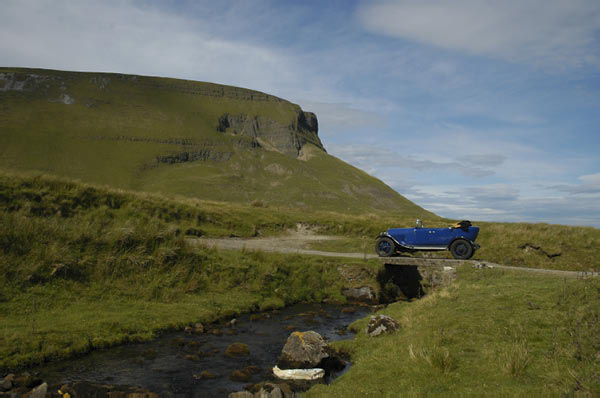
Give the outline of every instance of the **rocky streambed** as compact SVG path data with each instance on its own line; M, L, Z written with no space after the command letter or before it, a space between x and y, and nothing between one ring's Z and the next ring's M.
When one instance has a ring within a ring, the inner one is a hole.
M230 393L245 390L259 390L262 385L269 391L272 387L259 384L266 382L279 383L282 396L309 387L279 380L274 377L272 369L277 362L287 338L294 331L315 331L329 341L334 341L353 337L346 327L353 321L364 317L373 310L368 306L339 306L323 304L299 304L282 309L256 314L249 314L210 325L195 325L182 332L168 333L151 342L117 347L93 352L86 356L33 369L29 371L36 379L45 381L48 385L47 396L64 397L66 392L70 396L125 397L227 397ZM349 362L343 370L329 372L322 382L328 382L349 369Z

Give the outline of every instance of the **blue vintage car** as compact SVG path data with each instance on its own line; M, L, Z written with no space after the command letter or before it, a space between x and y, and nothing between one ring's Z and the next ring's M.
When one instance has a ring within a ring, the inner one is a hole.
M472 226L469 221L461 221L448 228L425 228L420 220L417 220L415 228L392 228L387 231L382 233L377 237L376 248L377 254L382 257L387 257L399 254L403 252L428 251L449 250L455 259L468 259L472 257L475 252L480 246L474 243L479 232L479 227Z

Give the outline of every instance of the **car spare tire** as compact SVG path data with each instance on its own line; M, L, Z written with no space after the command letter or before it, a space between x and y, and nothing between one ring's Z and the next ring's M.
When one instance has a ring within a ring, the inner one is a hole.
M457 239L453 241L449 248L452 255L455 259L468 259L472 257L474 253L474 249L472 244L468 241L464 239Z
M375 249L377 254L381 257L388 257L393 255L396 251L396 247L395 243L391 238L387 237L383 237L378 239L376 243L376 247Z

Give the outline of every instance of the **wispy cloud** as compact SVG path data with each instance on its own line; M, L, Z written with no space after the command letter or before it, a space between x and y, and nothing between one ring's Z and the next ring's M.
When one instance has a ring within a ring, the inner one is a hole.
M385 148L361 145L334 145L330 147L331 153L348 161L366 170L370 170L375 174L375 170L386 169L395 169L402 174L404 169L411 169L419 171L434 171L442 173L459 173L465 176L472 177L483 177L493 175L494 171L488 167L501 165L505 158L501 155L492 154L488 156L481 155L473 158L461 159L457 158L452 161L443 161L427 159L421 157L402 154ZM477 163L477 159L482 163Z
M600 173L594 174L581 176L577 179L581 182L577 184L565 184L555 185L547 188L551 190L555 190L563 192L574 195L587 195L592 194L596 197L600 204Z
M386 120L384 116L378 113L358 109L347 103L329 103L306 101L302 101L301 104L304 109L309 109L319 115L319 125L329 133L334 134L338 132L352 130L369 128L372 129L380 129L386 127Z
M554 0L488 1L472 0L434 1L400 0L365 3L360 12L360 20L369 31L454 50L513 60L565 66L575 66L599 63L599 54L594 50L598 44L597 34L600 27L600 4L595 0L574 0L568 1Z
M179 77L256 88L276 94L301 86L298 80L312 82L303 78L302 60L284 49L265 45L246 39L243 35L231 37L218 27L230 17L227 13L208 18L210 10L194 10L200 14L201 23L194 17L131 1L66 1L57 3L52 1L8 0L3 2L0 17L0 53L5 61L15 66L35 66L69 70L102 71Z
M438 185L430 186L417 185L409 187L407 197L439 215L453 219L466 219L488 221L519 222L543 222L560 223L570 225L585 225L600 228L600 195L595 197L590 196L580 197L575 201L571 198L560 195L549 194L545 196L528 192L528 186L516 186L509 184L495 184L475 186L459 187Z

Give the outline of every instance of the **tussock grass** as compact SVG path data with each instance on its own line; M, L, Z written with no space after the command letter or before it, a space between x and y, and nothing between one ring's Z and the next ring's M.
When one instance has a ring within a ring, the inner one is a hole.
M409 344L408 348L409 358L414 361L422 361L430 366L439 370L444 373L448 373L456 368L456 359L447 348L445 348L435 345L427 347L416 348Z
M526 341L515 343L506 347L505 351L501 354L501 360L503 363L504 370L510 375L515 376L523 376L529 364L531 359Z

